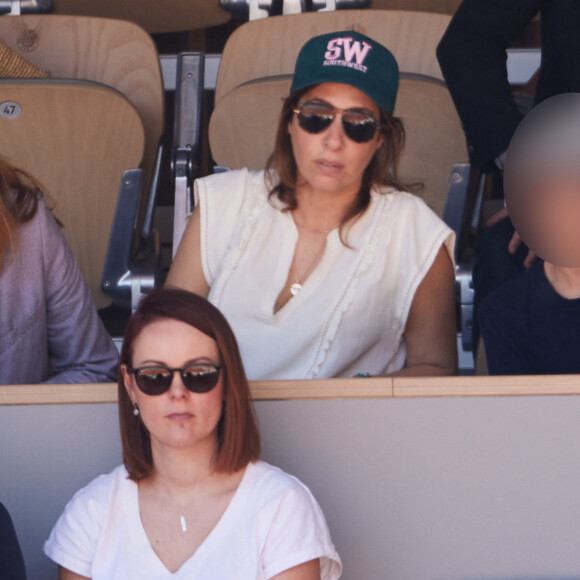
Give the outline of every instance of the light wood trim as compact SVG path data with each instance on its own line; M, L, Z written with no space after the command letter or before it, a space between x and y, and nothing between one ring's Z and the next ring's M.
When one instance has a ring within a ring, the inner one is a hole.
M535 375L533 376L478 376L438 377L421 378L417 377L394 378L394 397L399 398L422 397L460 397L483 396L500 396L571 395L580 395L580 375Z
M253 400L325 399L336 398L392 398L393 380L390 376L360 379L333 379L310 381L262 381L249 383ZM101 403L117 403L117 383L99 383L101 384L21 385L0 385L0 405L78 404Z
M54 384L26 385L0 385L0 405L31 405L64 404L109 403L117 403L117 385L113 383L102 383L98 384Z
M331 379L317 380L289 381L258 381L250 383L251 393L254 400L319 399L342 398L389 398L393 396L393 379L389 377L372 377L368 378Z
M398 378L384 377L318 380L310 381L259 381L250 383L253 400L270 400L390 398L477 397L500 396L537 396L580 395L580 375L553 375L549 376L475 377L471 376L457 377ZM47 385L0 385L0 405L80 404L95 403L117 403L116 383L97 384Z

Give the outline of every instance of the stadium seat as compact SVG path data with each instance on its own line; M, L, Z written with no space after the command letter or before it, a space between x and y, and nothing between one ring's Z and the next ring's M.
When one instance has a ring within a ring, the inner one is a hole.
M11 50L56 78L83 79L102 83L112 87L124 94L135 107L141 116L146 131L146 145L144 163L146 177L151 176L164 121L164 100L163 85L157 50L150 36L140 27L130 22L100 18L46 15L23 15L0 17L0 38Z
M139 179L138 175L125 171L138 169L143 157L145 139L143 126L138 113L130 102L115 90L92 82L63 80L0 80L0 152L14 164L35 176L42 185L50 206L54 206L54 213L64 226L64 233L90 286L97 306L103 308L112 300L99 289L120 186L125 181L125 188ZM128 231L131 238L132 227Z
M121 271L120 257L126 254L112 249L103 281L103 288L114 297L116 303L126 307L136 300L142 291L154 286L155 268L150 256L155 252L150 226L156 188L156 177L159 166L159 144L164 122L164 93L159 60L154 43L145 31L133 23L119 20L70 16L44 15L9 16L0 17L0 39L16 54L50 75L51 79L37 82L48 85L59 79L75 79L99 83L120 94L134 107L144 131L144 151L135 164L125 165L125 169L141 169L137 216L128 226L132 236L130 256L147 257ZM91 268L101 265L99 271L89 271L83 250L65 229L71 245L91 286L99 308L111 302L96 288L95 280L103 274L104 254L99 258L90 260ZM110 158L122 156L120 141L112 133L107 144ZM92 167L93 179L112 170L109 163L95 163ZM33 149L29 149L28 162L20 164L43 180L36 170ZM78 118L78 129L82 133L83 123L93 123L96 112L85 109L85 120ZM112 214L103 223L102 237L107 242ZM115 200L121 182L118 174L112 192ZM79 213L91 213L93 209L90 205L76 208ZM127 237L125 233L114 236L114 242L119 243ZM77 221L76 214L71 214L64 224ZM50 192L57 196L57 190L50 186ZM90 248L90 252L96 251L98 244ZM9 150L3 149L4 153L11 157ZM55 213L60 217L60 206Z

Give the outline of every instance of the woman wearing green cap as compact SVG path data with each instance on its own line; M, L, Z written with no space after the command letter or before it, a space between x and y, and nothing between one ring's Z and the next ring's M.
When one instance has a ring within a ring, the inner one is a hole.
M398 85L398 67L390 51L370 38L351 30L316 36L303 46L298 56L291 91L282 107L274 151L264 172L232 171L200 179L195 183L196 207L167 279L168 285L186 288L210 299L225 315L236 333L250 380L320 378L374 374L441 375L456 373L457 362L454 302L453 232L417 197L401 191L396 170L406 134L400 121L392 116Z

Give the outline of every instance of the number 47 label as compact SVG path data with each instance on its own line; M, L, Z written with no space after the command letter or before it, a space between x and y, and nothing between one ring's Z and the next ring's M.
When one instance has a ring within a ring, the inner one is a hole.
M8 101L0 103L0 116L4 118L11 119L16 118L21 115L22 110L19 104L15 102Z

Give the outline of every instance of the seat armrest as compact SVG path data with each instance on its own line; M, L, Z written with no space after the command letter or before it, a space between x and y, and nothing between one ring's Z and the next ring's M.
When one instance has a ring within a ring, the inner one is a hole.
M11 14L9 15L32 14L44 14L53 12L54 8L53 0L0 0L0 15Z
M458 260L458 254L459 242L463 227L465 216L468 188L470 176L470 166L467 162L453 165L450 178L448 191L442 217L444 222L454 231L456 236L455 245L455 259Z
M119 306L135 309L142 295L147 292L152 290L157 284L159 277L158 257L159 253L154 234L150 234L147 240L143 240L139 251L136 256L132 258L131 252L137 217L142 184L142 169L126 170L122 178L104 267L101 285L102 290L113 297L114 303Z
M474 290L472 280L473 263L461 261L456 264L456 296L459 301L459 309L461 318L460 325L462 349L467 352L472 351L474 347L473 342L473 326Z
M362 9L367 8L370 4L372 0L312 0L312 11L321 11L349 9Z
M177 78L175 94L175 120L172 165L175 187L174 220L173 229L173 255L175 255L185 229L186 220L193 208L193 182L199 173L201 147L200 143L202 102L204 75L204 53L182 53L177 56Z
M233 18L240 21L254 20L281 13L281 7L284 0L219 0L219 7L231 13Z
M346 9L360 9L367 8L370 4L372 0L219 0L219 6L223 9L231 13L236 20L245 21L258 19L281 14L293 14L305 12L322 11L328 11Z
M460 255L461 237L465 229L466 212L471 169L468 163L454 164L451 174L448 192L442 218L445 222L456 234L454 253L456 262L456 299L458 303L460 318L461 346L464 351L473 351L473 307L474 291L472 281L473 260L469 260Z

